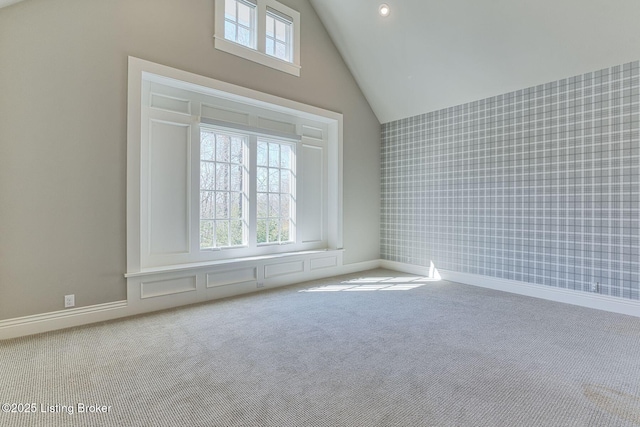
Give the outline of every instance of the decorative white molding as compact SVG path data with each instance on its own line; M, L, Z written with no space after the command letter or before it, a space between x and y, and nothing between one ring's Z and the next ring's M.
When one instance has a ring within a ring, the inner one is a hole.
M119 301L109 303L94 305L86 307L74 308L52 312L4 320L0 322L0 340L13 338L56 330L123 317L131 314L127 310L127 301Z

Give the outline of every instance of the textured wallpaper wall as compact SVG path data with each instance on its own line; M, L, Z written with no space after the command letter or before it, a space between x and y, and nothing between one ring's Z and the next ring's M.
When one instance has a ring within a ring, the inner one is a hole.
M432 261L437 268L591 292L638 300L640 276L640 215L639 62L634 62L422 115L384 124L382 128L382 156L381 254L383 259L425 266Z

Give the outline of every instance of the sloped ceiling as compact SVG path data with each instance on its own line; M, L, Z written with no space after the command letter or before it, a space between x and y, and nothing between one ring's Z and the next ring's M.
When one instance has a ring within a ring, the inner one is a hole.
M310 0L330 34L379 119L383 123L424 113L640 59L640 1L636 0ZM392 12L384 19L377 14L380 3L388 3Z
M11 4L17 3L18 2L23 0L0 0L0 8L7 6Z

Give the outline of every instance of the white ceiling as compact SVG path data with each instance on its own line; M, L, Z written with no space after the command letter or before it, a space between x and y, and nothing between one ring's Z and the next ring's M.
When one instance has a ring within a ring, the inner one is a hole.
M310 0L330 34L379 119L383 123L424 113L640 59L640 0ZM377 15L380 3L389 3L392 12L386 19Z

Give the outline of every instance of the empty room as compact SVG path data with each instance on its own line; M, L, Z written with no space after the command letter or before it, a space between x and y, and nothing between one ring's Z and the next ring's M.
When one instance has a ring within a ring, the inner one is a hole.
M631 0L0 0L0 426L640 426L640 25L640 3Z

